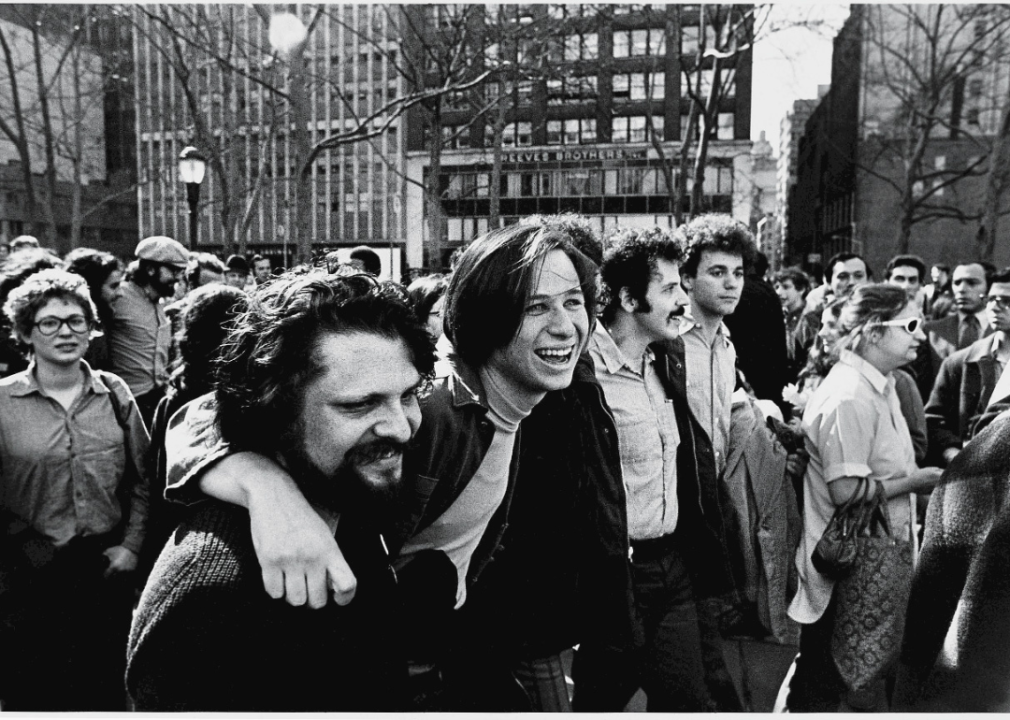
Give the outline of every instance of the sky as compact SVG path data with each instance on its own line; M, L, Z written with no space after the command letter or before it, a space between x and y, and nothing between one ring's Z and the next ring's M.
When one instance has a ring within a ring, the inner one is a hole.
M769 20L755 45L753 62L751 136L756 141L763 130L777 155L780 122L795 100L805 98L816 98L818 85L829 85L831 73L832 41L849 13L849 4L783 2L774 4Z

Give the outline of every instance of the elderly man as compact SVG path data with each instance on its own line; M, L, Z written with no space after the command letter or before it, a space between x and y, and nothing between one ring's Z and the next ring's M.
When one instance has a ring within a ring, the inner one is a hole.
M401 480L403 452L421 422L417 396L434 368L432 341L405 305L382 294L378 284L317 274L288 277L254 299L230 336L215 396L196 402L217 408L222 438L233 447L267 453L288 469L331 533L336 533L360 585L354 603L317 612L271 601L263 590L246 512L218 501L203 503L183 521L155 566L136 613L128 654L127 685L138 709L160 711L314 711L398 709L401 705L407 667L401 653L395 578L381 532Z
M135 252L138 262L127 281L121 283L122 295L111 304L112 320L107 330L111 371L120 376L128 385L136 400L145 424L150 425L154 410L164 393L169 379L168 365L171 342L171 326L160 300L173 296L177 282L187 267L189 253L180 243L168 237L154 236L139 242Z

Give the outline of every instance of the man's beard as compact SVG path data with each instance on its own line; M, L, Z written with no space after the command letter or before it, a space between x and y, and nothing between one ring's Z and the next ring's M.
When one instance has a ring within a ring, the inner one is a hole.
M173 280L170 282L164 282L158 277L151 277L151 285L159 296L165 298L171 297L175 292L177 280Z
M402 458L407 444L384 440L377 440L357 445L347 452L341 464L331 473L323 472L309 457L301 437L290 444L291 449L283 454L296 483L309 502L336 512L350 511L356 514L366 514L378 520L391 508L399 493L402 483ZM390 454L401 459L393 469L370 467L371 462Z

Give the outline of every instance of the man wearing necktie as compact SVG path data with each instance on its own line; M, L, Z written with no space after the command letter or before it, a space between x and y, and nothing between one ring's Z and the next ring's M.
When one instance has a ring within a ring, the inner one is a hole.
M958 265L954 270L952 283L956 311L944 318L926 323L924 328L929 340L928 347L929 363L925 362L925 352L915 366L918 385L924 398L928 398L943 361L959 350L965 349L979 339L992 334L993 329L985 314L985 301L990 278L994 269L977 262Z

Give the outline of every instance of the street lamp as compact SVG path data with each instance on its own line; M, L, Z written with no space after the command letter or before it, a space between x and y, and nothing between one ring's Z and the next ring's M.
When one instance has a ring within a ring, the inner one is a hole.
M204 178L206 167L206 157L193 146L187 146L180 154L178 160L179 179L186 184L189 209L189 236L190 250L196 252L198 243L198 218L197 209L200 193L200 186Z

